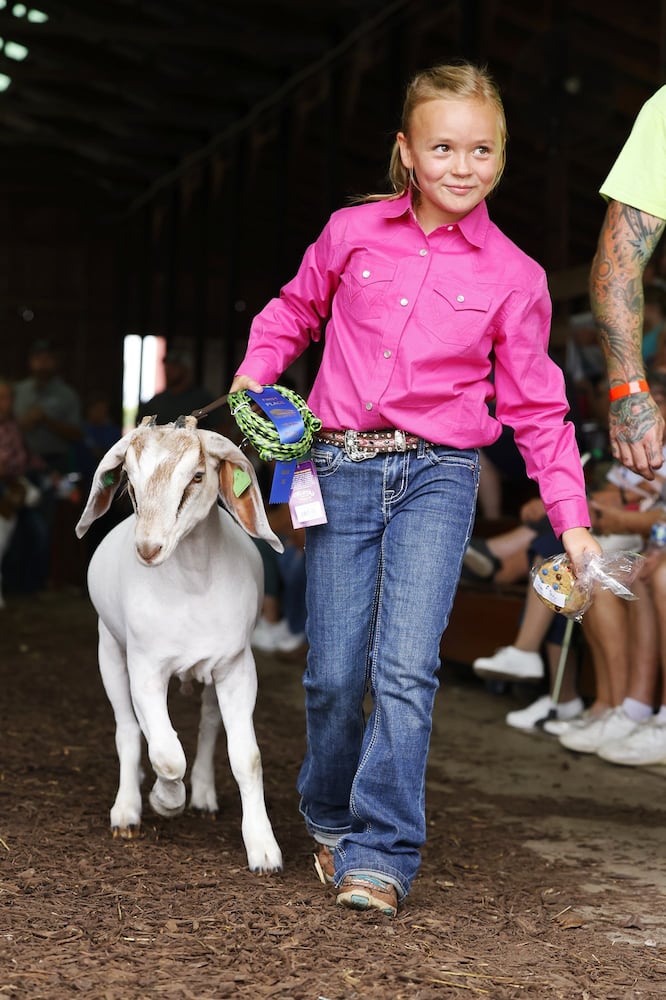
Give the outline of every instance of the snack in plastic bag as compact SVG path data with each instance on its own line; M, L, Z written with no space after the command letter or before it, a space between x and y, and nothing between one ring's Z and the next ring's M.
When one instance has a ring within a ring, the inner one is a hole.
M563 553L549 558L531 570L532 585L539 598L548 608L567 617L580 621L592 603L596 587L609 590L628 601L637 599L629 587L640 571L644 558L638 553L630 551L621 551L607 555L591 555L579 575L575 577L568 556Z
M532 569L532 582L534 589L541 600L550 610L572 617L580 616L586 610L590 602L589 588L582 586L571 570L568 558L564 553L547 559L539 566Z

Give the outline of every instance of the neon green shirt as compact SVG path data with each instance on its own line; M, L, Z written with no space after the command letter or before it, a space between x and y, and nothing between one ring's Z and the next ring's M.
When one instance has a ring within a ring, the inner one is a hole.
M602 196L622 203L666 221L666 86L663 86L644 104L638 114L631 132L600 190Z

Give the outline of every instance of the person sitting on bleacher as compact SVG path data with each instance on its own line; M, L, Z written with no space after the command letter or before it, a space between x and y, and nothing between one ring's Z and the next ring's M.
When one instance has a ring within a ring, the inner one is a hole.
M600 589L583 619L584 632L589 641L595 666L596 697L592 710L585 714L585 725L601 718L599 744L594 727L586 737L561 734L563 744L574 741L573 750L589 746L593 753L607 740L623 738L637 722L643 721L652 713L644 701L627 694L628 653L624 649L628 625L623 620L629 613L623 601ZM594 532L604 552L641 549L653 523L664 518L663 483L658 478L650 482L618 463L612 464L607 473L605 485L591 495L589 502ZM515 644L498 649L493 656L477 658L472 665L476 674L487 679L539 682L546 674L540 652L544 640L557 643L557 637L547 633L552 626L529 595ZM507 724L529 730L547 718L554 706L549 695L543 695L525 709L507 714ZM527 566L538 556L543 559L562 550L555 535L549 530L527 543L524 558ZM666 415L666 373L653 372L648 375L653 396ZM557 705L557 720L567 721L580 714L582 704L573 696ZM516 549L513 556L519 551L517 541L527 537L523 525L515 529ZM645 636L645 628L638 628L636 643L640 644ZM531 504L531 514L537 515L539 500ZM549 656L552 675L553 655L552 649ZM549 731L558 732L560 727L551 726ZM490 539L487 543L490 552L494 540ZM632 614L640 614L641 610L632 609Z

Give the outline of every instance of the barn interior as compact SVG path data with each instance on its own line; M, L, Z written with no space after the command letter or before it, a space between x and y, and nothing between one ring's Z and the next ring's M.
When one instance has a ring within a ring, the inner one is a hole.
M10 378L24 377L29 343L46 337L60 347L68 380L84 397L92 391L107 393L120 420L124 338L151 334L194 351L198 377L216 396L225 390L244 347L251 318L291 274L330 213L358 194L386 189L386 170L406 80L420 67L461 57L487 64L502 89L509 125L508 167L490 206L494 221L547 269L555 310L553 349L558 349L570 313L585 307L587 273L605 208L597 191L642 102L661 84L666 66L666 14L663 0L629 4L622 0L410 0L140 0L34 0L36 4L0 3L0 295L3 374ZM313 352L294 377L306 389L317 361Z
M113 423L124 424L127 338L189 349L212 400L226 391L244 350L252 317L292 274L331 212L359 194L387 189L386 170L406 82L421 67L462 57L487 65L501 88L509 126L507 169L488 207L496 224L546 268L553 302L553 355L562 359L573 316L586 311L588 274L605 208L598 191L642 104L666 79L666 0L197 0L0 0L0 380L26 378L31 344L44 338L59 348L63 376L85 403L99 394L110 401ZM541 730L527 734L505 725L505 713L535 697L534 685L483 686L470 661L514 640L527 586L463 585L456 600L442 658L449 659L435 718L428 788L428 841L422 878L394 929L373 920L342 923L312 871L311 844L298 815L295 787L304 744L302 649L293 658L259 654L260 695L256 719L270 813L284 849L285 873L268 881L245 870L236 792L222 759L220 821L213 825L190 812L174 822L147 813L141 839L111 839L107 815L116 784L112 718L97 670L97 624L84 587L88 547L73 534L83 499L74 492L60 502L53 541L51 589L36 596L10 593L0 615L1 815L0 994L13 998L128 997L307 1000L430 1000L441 998L657 1000L666 988L666 863L664 849L664 766L624 768L566 750ZM186 733L192 763L197 702L175 698L174 725ZM585 698L594 696L590 658L577 629L573 645ZM290 374L305 393L319 360L312 348ZM480 519L476 529L488 536L499 524Z

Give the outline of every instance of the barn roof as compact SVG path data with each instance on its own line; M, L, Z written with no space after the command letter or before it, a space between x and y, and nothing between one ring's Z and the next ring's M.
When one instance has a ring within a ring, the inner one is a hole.
M205 172L208 206L226 185L225 212L240 215L250 235L268 218L275 240L272 265L277 273L302 251L330 210L358 192L382 189L405 83L415 69L461 56L487 64L502 89L509 125L508 167L492 206L493 217L517 242L554 272L588 266L604 210L597 189L628 133L640 105L664 80L666 21L659 0L630 4L623 0L436 0L59 0L0 0L0 72L11 81L0 94L0 192L33 186L61 205L83 205L92 218L109 222L161 211L175 189L186 212ZM213 239L222 240L220 222Z

